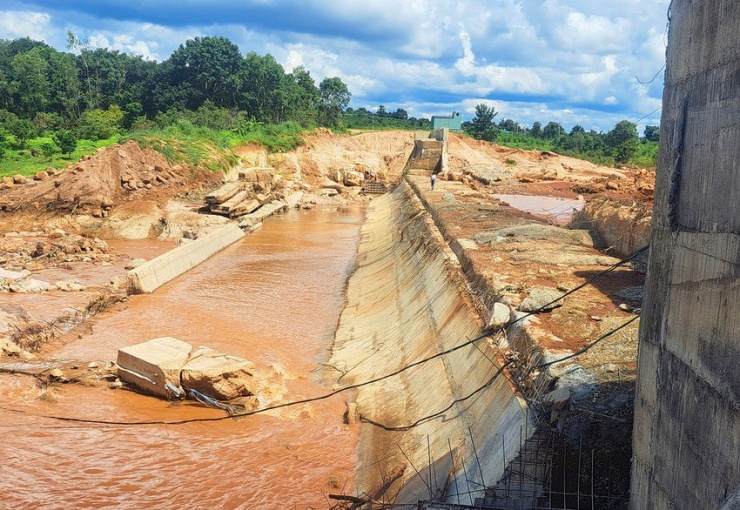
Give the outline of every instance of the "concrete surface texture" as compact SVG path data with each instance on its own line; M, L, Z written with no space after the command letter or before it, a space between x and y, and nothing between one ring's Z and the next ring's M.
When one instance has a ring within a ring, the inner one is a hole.
M412 503L442 495L438 491L447 485L449 501L457 501L454 491L455 483L447 477L454 470L459 487L468 487L463 470L463 463L469 479L479 484L498 480L504 469L503 458L512 459L518 452L521 427L525 425L527 409L516 396L506 377L497 375L499 366L492 349L484 339L378 383L360 388L356 396L358 411L363 420L359 452L358 489L366 491L382 483L382 473L387 473L400 463L408 466L404 476L391 490L392 495L403 485L397 502ZM341 373L338 384L345 385L371 380L461 344L480 335L482 323L478 321L459 270L459 264L421 203L407 183L403 182L392 192L373 201L361 233L356 272L348 282L347 305L341 316L330 363ZM406 430L384 430L379 424L392 428L413 425ZM432 419L425 419L449 406L449 410Z
M167 382L181 392L180 379L181 369L188 359L192 349L191 345L178 339L170 337L163 337L119 349L117 360L119 375L122 381L132 385L144 392L168 399L171 393L166 387Z
M130 294L150 293L166 283L189 270L223 249L245 236L245 234L236 224L232 223L223 227L209 235L179 246L165 253L130 271L127 276L128 289Z
M656 187L651 253L641 325L634 430L634 448L630 507L634 509L653 508L720 508L740 486L740 370L736 367L740 351L740 192L738 166L740 159L740 2L729 0L706 2L675 0L671 9L661 133L661 147Z

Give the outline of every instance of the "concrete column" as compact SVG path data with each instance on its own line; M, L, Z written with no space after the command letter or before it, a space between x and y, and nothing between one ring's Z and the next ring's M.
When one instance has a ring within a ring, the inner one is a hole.
M740 3L736 0L673 0L671 9L659 159L648 278L641 324L635 411L632 479L630 509L719 508L740 486L740 279L740 261Z

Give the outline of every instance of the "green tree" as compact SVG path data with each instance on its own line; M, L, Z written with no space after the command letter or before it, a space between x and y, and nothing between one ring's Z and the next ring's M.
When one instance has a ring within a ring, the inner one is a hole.
M520 127L518 123L511 119L504 119L499 122L499 128L506 131L515 133L520 131Z
M78 127L80 137L84 139L94 140L103 139L107 139L120 132L124 115L123 111L116 104L105 110L99 109L85 111L81 116Z
M469 127L469 133L476 139L481 140L494 141L498 133L498 129L494 123L494 119L498 112L496 112L494 107L490 107L483 103L479 103L475 108L476 113Z
M396 112L393 113L392 116L397 119L406 120L408 119L408 114L406 110L401 108L397 108Z
M284 68L280 65L272 55L268 54L261 56L254 52L250 52L244 60L242 79L243 86L242 103L250 117L260 122L279 122L283 120L286 112L284 96L290 96L291 92L286 87Z
M50 161L55 153L60 149L51 141L47 140L40 144L39 148L42 154Z
M561 124L551 121L543 128L542 132L542 136L546 139L554 139L561 135L565 135L565 131Z
M11 65L13 74L14 88L17 92L18 103L20 107L19 113L28 118L32 118L39 112L44 112L50 102L50 95L51 89L48 76L49 72L49 65L43 54L43 48L37 47L29 51L16 55L12 60Z
M53 136L54 141L60 149L61 153L69 156L76 149L78 141L77 136L72 130L67 129L65 130L61 130L54 133Z
M539 121L535 121L537 122L534 122L532 127L530 131L530 135L534 137L538 138L542 137L542 131L541 124Z
M236 106L239 90L243 60L238 46L225 37L196 37L179 46L169 59L171 66L172 77L177 84L182 85L187 92L184 97L187 108L197 108L207 100L212 101L215 105L229 108Z
M5 156L6 150L5 144L7 140L7 134L4 129L0 128L0 161Z
M286 76L284 88L287 92L285 96L286 115L285 116L287 120L294 120L300 123L303 127L314 126L317 121L319 102L319 90L309 72L302 66L297 66L292 72Z
M25 148L27 142L34 132L34 128L33 124L30 120L26 119L15 118L15 119L7 123L7 129L16 137L18 148Z
M606 136L606 145L610 154L613 156L616 163L626 163L637 151L639 144L639 138L637 132L637 127L635 123L624 120L616 124L615 128L610 131Z
M574 125L570 132L570 134L571 136L577 133L581 133L581 134L585 133L585 129L581 126L577 124L575 125Z
M645 127L644 134L645 139L652 142L659 142L659 126L651 126L649 125Z
M343 110L347 107L351 98L351 94L345 83L338 77L326 78L319 84L320 104L320 120L323 125L330 127L339 127Z

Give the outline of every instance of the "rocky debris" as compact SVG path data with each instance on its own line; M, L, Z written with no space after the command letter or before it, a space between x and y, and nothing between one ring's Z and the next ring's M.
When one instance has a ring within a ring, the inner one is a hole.
M276 200L264 205L252 213L240 217L239 226L242 228L246 228L250 229L259 223L260 223L266 218L277 212L287 208L287 204L282 201Z
M146 259L140 258L135 258L131 260L125 265L125 270L131 270L136 268L146 263Z
M356 171L348 171L344 176L343 182L345 186L362 186L364 182L365 178L364 179L364 174Z
M233 356L226 355L205 347L201 347L191 354L181 371L181 380L183 386L219 400L231 400L239 397L253 395L255 391L255 383L253 375L254 365L247 360Z
M619 298L629 303L633 303L638 304L642 303L644 291L644 284L639 286L634 286L622 289L615 295Z
M614 253L619 256L625 257L650 243L652 220L652 204L648 202L626 201L611 200L607 198L597 198L586 203L582 210L577 212L571 224L572 227L589 229L601 242L603 246L611 247ZM647 253L645 253L642 264L646 266Z
M573 394L570 388L566 386L559 386L558 388L546 394L542 398L542 403L553 406L557 409L563 409L567 404Z
M253 213L266 204L285 197L283 191L292 185L291 181L286 180L282 175L274 173L272 168L257 167L239 170L237 182L229 182L205 196L206 206L211 213L222 215L231 218L240 218Z
M549 288L533 288L528 291L528 295L521 303L518 308L521 311L527 312L540 311L548 311L563 305L563 300L561 298L563 293L557 290Z
M104 218L114 206L134 197L141 198L161 188L172 189L166 193L172 195L175 189L180 189L190 177L187 171L179 165L172 166L163 155L151 149L141 149L133 140L124 144L111 146L73 164L63 172L52 175L47 171L38 172L31 181L19 175L13 177L14 185L29 184L8 189L3 198L7 208L14 211L22 211L29 209L35 212L54 211ZM198 171L206 181L208 174Z
M109 262L115 259L114 255L107 253L109 248L105 242L97 238L84 237L76 234L68 234L61 230L57 229L44 232L9 232L0 237L0 266L11 270L24 268L30 271L39 271L50 265L58 265L62 263L83 261L94 262Z
M188 390L193 390L209 398L219 400L232 400L254 395L256 384L253 376L254 368L252 363L239 357L223 354L209 348L201 347L194 351L189 343L170 337L163 337L119 349L117 361L120 379L146 393L168 399L185 397Z
M494 329L502 326L511 320L511 309L506 304L499 302L495 302L492 307L490 316L485 329Z
M323 189L330 190L334 190L338 193L342 192L343 187L340 183L330 179L325 179L321 184L321 188Z
M82 291L87 288L78 282L66 281L58 281L54 283L58 289L67 292L77 292Z
M571 245L593 247L594 245L593 239L587 230L572 229L568 229L551 225L535 224L509 226L479 233L474 235L473 239L480 244L489 243L511 242L534 241L547 241L557 243L563 243Z

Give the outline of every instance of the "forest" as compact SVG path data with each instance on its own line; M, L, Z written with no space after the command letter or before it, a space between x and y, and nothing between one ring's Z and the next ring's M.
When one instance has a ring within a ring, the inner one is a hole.
M248 142L262 143L272 150L287 151L302 143L299 133L322 126L338 131L350 129L431 129L430 119L410 117L403 107L388 112L382 104L373 112L363 107L349 108L352 92L339 77L326 77L319 84L302 65L287 72L271 54L242 53L237 45L225 37L196 37L180 45L165 61L157 62L105 48L96 48L69 32L66 52L60 52L44 43L30 39L0 40L0 174L29 173L51 166L64 167L72 159L127 138L162 149L169 142L180 144L179 158L189 157L197 162L214 145L223 147ZM474 121L463 124L464 132L476 138L522 148L558 151L606 164L619 163L653 165L657 151L657 131L640 139L627 128L627 151L618 152L613 146L617 136L574 128L568 135L560 125L552 122L542 128L538 121L529 129L509 119L494 123L497 112L485 105L478 105ZM172 158L178 159L178 150L170 150Z

